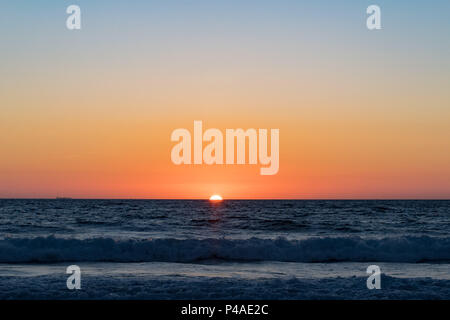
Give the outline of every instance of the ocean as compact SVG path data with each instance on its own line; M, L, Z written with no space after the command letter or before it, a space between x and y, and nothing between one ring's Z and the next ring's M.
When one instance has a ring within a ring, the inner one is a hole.
M226 200L219 202L196 200L147 200L1 199L0 207L0 299L450 299L450 200ZM69 290L66 285L66 267L77 264L81 271L81 290ZM367 267L376 264L381 270L380 289L368 290L367 285Z

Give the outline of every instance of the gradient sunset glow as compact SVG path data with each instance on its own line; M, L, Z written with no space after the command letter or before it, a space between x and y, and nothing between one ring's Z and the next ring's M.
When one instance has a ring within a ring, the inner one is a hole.
M65 196L79 198L145 198L206 199L217 193L227 199L316 198L450 198L450 26L448 1L418 1L406 9L409 1L377 1L383 11L383 30L372 32L365 28L366 1L256 1L132 2L76 1L82 10L83 26L80 31L68 31L64 25L66 1L59 7L51 1L38 2L10 1L0 13L1 57L0 104L0 198L25 198ZM170 159L172 131L177 128L191 128L194 120L202 120L205 126L217 128L278 128L280 132L280 161L278 174L271 176L259 176L259 165L174 165Z

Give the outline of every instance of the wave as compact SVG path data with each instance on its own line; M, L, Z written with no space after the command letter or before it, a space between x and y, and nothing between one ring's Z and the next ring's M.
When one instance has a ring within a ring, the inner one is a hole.
M74 239L58 238L52 236L33 238L7 238L0 240L0 263L42 263L71 261L84 262L193 262L211 259L219 259L229 261L269 261L292 262L405 262L413 263L422 262L445 262L450 261L450 237L401 237L377 239L365 239L358 237L344 237L336 238L330 237L310 238L302 240L288 240L284 238L270 239L251 238L244 240L218 239L188 239L184 240L174 239L118 240L108 238Z

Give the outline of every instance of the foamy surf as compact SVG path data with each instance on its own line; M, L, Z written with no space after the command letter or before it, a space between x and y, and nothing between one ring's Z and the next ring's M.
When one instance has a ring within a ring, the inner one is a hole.
M65 284L65 274L25 278L5 277L0 277L0 284L3 288L0 292L0 299L161 299L264 299L370 299L450 299L450 280L440 280L424 278L398 278L382 275L381 279L383 290L367 290L365 277L343 277L316 279L283 278L277 279L245 279L197 276L193 277L145 277L141 276L113 277L108 275L100 276L84 276L82 280L82 290L65 290L61 289L61 283Z

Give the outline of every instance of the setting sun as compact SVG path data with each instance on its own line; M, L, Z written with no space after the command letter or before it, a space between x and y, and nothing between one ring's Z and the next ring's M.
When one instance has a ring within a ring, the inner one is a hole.
M221 201L224 199L219 195L213 195L208 199L211 201Z

